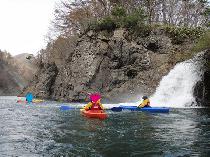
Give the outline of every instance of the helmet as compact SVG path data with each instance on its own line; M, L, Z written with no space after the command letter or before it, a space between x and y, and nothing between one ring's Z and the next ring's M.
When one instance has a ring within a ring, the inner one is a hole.
M144 99L144 100L149 98L147 96L143 96L142 99Z
M101 98L101 95L97 93L93 94L90 95L90 100L95 103Z

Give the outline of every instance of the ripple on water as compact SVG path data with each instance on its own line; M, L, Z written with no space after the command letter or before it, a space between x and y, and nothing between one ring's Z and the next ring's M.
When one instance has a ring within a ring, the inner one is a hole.
M80 115L79 110L74 110L63 112L59 110L58 104L49 102L37 105L33 104L28 105L24 104L18 104L0 100L0 156L75 156L95 156L114 157L118 156L122 157L133 156L131 157L144 156L208 156L209 152L210 134L210 113L208 109L172 109L169 114L155 114L136 112L114 112L108 111L109 118L103 121L94 119L88 119Z

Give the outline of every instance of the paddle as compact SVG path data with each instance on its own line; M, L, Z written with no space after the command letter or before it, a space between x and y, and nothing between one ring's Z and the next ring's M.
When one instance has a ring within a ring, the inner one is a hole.
M141 110L141 108L139 108L136 106L121 106L117 107L112 107L111 110L115 112L121 112L124 108L124 110L128 109L132 111L139 110Z
M112 107L111 110L115 112L121 112L122 111L122 107Z
M74 107L62 105L63 106L58 107L61 108L59 109L63 111L70 110L75 110L77 108Z
M81 108L77 108L75 107L62 105L63 106L61 106L58 108L62 111L74 110L79 109ZM113 107L110 109L114 112L121 112L122 111L122 107Z

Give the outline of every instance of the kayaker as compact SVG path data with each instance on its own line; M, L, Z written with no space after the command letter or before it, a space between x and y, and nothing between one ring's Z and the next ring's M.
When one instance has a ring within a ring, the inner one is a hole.
M100 94L91 94L90 97L91 102L90 102L83 108L86 110L103 110L104 109L103 106L100 101L101 97Z
M142 99L143 99L142 103L138 106L139 108L150 107L151 107L150 104L150 102L147 96L143 96Z
M26 97L26 101L29 103L31 103L33 99L33 94L29 92L28 92L25 97Z

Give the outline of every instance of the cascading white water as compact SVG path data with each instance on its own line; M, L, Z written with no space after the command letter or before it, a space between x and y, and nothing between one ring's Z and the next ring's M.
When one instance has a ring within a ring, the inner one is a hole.
M169 74L163 77L155 93L151 98L151 105L154 106L177 107L178 108L193 106L197 105L196 104L195 99L193 96L193 91L194 87L199 80L200 80L202 75L201 64L203 53L201 53L194 58L190 60L185 61L181 63L178 63L169 73Z

